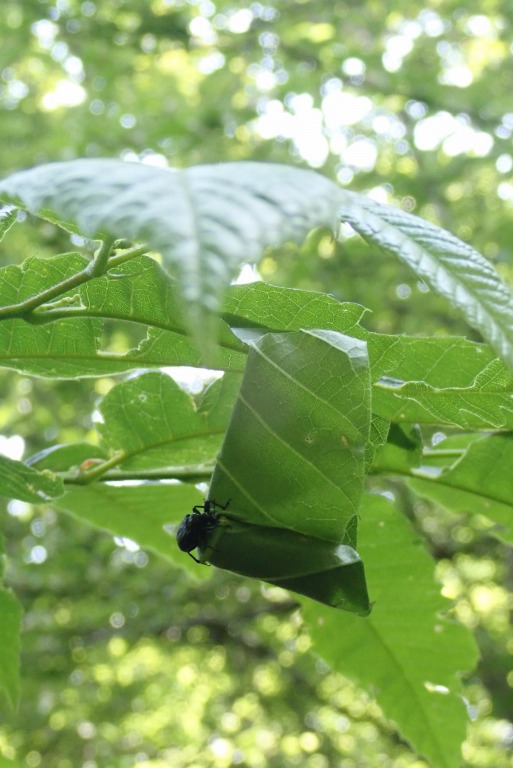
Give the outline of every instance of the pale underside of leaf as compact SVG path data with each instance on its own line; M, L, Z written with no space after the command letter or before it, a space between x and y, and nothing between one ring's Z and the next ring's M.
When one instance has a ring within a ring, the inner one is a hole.
M470 325L478 330L508 365L513 369L513 296L491 264L476 250L444 230L417 217L390 206L385 206L353 193L348 193L340 212L341 219L349 223L364 239L388 253L394 254L410 266L417 275L461 311Z
M212 332L212 315L219 310L222 293L243 263L258 261L266 247L276 247L285 242L301 242L312 228L323 226L333 228L343 192L336 184L314 172L282 165L245 162L198 166L178 172L116 160L78 160L69 162L48 164L15 174L0 183L0 194L34 214L53 221L68 229L93 239L120 238L146 242L150 248L161 253L165 262L178 278L189 322L201 346L205 347L204 341Z

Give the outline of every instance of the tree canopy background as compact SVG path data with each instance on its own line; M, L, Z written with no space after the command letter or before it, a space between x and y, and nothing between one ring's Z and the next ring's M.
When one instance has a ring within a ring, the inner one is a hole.
M313 167L348 188L401 206L449 229L488 256L511 283L513 20L509 3L407 2L393 9L380 2L290 2L235 4L227 2L4 2L0 9L0 166L2 175L39 163L83 157L116 157L178 167L229 160L264 160ZM4 530L11 556L8 576L26 611L23 653L24 687L20 712L0 726L0 751L28 766L161 765L331 766L344 765L423 766L370 699L307 653L311 645L292 602L276 601L271 590L218 573L198 584L133 545L96 532L51 510L11 501ZM410 506L404 490L407 513L429 538L445 594L455 599L458 618L476 631L483 657L467 688L471 711L477 716L464 752L468 766L510 766L513 670L509 588L513 577L511 552L480 530L465 514L451 515L427 503ZM314 233L302 249L289 247L264 259L260 274L271 283L325 291L374 308L366 327L384 332L473 336L461 320L404 268L379 259L359 240L335 246L325 233ZM0 408L1 448L17 458L59 442L88 438L95 399L112 387L112 380L50 383L2 371L3 399ZM2 265L23 261L28 255L69 249L69 241L52 225L34 221L30 227L13 228L1 247Z

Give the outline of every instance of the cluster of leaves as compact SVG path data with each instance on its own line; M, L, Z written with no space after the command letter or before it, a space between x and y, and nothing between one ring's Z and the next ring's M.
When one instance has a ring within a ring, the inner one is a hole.
M509 466L513 353L513 299L495 272L478 253L444 231L410 215L346 192L314 173L286 167L243 163L198 167L178 173L114 161L80 161L41 167L9 177L0 186L5 202L1 230L6 233L21 208L102 244L91 260L75 252L4 268L0 358L2 365L29 375L60 379L137 372L112 388L97 407L101 416L95 441L56 445L20 462L2 458L1 494L35 504L48 502L84 521L133 540L186 569L198 570L192 561L174 549L165 530L203 499L195 484L212 479L211 496L230 500L244 524L273 526L316 539L358 546L375 610L363 620L305 600L304 611L319 653L335 668L369 687L412 745L436 765L457 766L467 717L459 695L459 672L473 668L476 647L463 628L440 615L446 608L434 582L432 562L410 526L384 497L363 492L365 476L404 476L415 493L436 499L450 508L461 504L492 521L498 535L509 541L508 517L513 501L503 468ZM462 338L418 338L372 333L362 326L363 308L322 294L256 284L226 287L243 262L292 239L301 241L312 227L332 226L337 219L351 224L371 244L404 260L425 281L457 307L489 343L471 343ZM12 594L4 589L6 654L2 661L2 683L11 701L17 699L16 656L19 612ZM210 384L196 402L161 369L167 366L202 366L207 359L225 374ZM104 339L109 321L146 327L145 337L124 351ZM363 613L360 572L356 584L349 580L349 595ZM458 433L432 445L433 427ZM243 524L231 547L245 546ZM358 542L354 528L356 511L361 521ZM159 252L166 270L148 253ZM252 574L274 581L265 569Z
M369 4L312 0L291 4L276 2L235 4L230 0L202 3L132 1L127 9L114 0L91 6L72 0L57 8L52 0L45 0L35 5L6 0L0 62L0 101L6 140L0 150L1 166L6 172L53 159L162 153L179 166L225 158L289 161L291 148L297 156L322 133L318 118L328 100L344 95L341 125L323 113L326 153L314 163L332 176L342 170L341 180L357 190L386 185L391 194L484 249L486 254L507 262L512 232L510 218L503 215L505 198L497 198L497 187L505 181L511 137L510 90L513 75L510 54L509 8L504 0L484 9L477 0L459 6L450 0L423 7L409 0L397 8ZM486 144L489 151L476 153L464 140L455 152L453 135L458 127L494 138ZM281 105L274 134L259 125L269 106ZM362 142L373 146L375 161L359 165L354 154ZM432 144L419 149L418 135L433 117ZM438 116L448 117L447 128L437 138ZM454 70L466 73L465 88L455 81ZM62 83L71 85L68 101ZM446 141L453 143L453 151L445 153ZM315 161L307 151L306 163Z

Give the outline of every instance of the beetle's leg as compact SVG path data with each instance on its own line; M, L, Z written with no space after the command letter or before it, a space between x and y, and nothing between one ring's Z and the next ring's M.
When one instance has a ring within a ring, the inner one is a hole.
M212 565L209 563L203 562L195 557L192 553L193 552L188 552L189 556L198 564L204 565L209 567Z
M212 499L210 503L215 507L218 507L223 510L226 510L230 503L231 499L227 499L229 500L223 505L219 503Z
M210 567L211 567L211 564L206 562L203 562L195 557L191 552L188 552L189 555L196 563Z
M200 512L205 510L205 506L203 505L197 505L193 507L193 513L200 514L202 513Z

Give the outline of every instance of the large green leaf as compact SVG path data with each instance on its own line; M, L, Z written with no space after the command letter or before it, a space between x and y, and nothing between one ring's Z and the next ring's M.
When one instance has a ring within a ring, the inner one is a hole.
M353 531L347 532L342 542L338 545L288 529L243 523L238 516L233 517L228 509L220 518L206 545L198 548L201 562L206 562L241 575L252 577L310 597L331 606L366 616L370 609L363 564L356 549L356 523Z
M222 441L240 382L238 375L226 375L212 384L202 400L200 407L196 407L192 398L167 375L157 372L150 372L124 382L111 389L98 408L104 420L98 426L103 445L112 453L118 454L120 467L125 470L141 470L213 463Z
M15 318L3 319L0 325L0 365L38 376L66 378L85 376L97 376L128 371L134 368L150 368L174 365L200 365L200 356L187 331L178 303L175 283L154 260L148 257L139 257L129 262L116 265L105 274L60 295L33 312L32 317L38 324ZM43 291L74 276L87 265L88 260L74 252L46 259L31 257L20 266L11 266L0 269L0 304L5 307L15 305L39 295ZM109 349L102 338L103 320L124 320L149 326L147 337L137 346L123 353ZM225 323L218 322L218 336L221 346L218 356L219 367L242 370L245 363L244 346L231 333Z
M470 436L468 447L461 449L461 441L457 438L448 438L442 441L423 458L425 467L414 471L415 479L408 482L416 493L433 499L448 509L458 512L468 512L486 517L496 524L494 529L496 533L509 541L513 541L513 485L512 478L513 456L513 434L507 433L477 438ZM447 453L454 455L452 465L447 466Z
M301 242L312 228L322 226L333 227L343 192L332 182L314 172L286 166L245 162L199 166L177 171L166 170L142 164L100 159L48 164L14 174L0 183L0 195L33 213L89 238L102 239L109 237L143 241L160 253L178 279L189 324L204 351L213 337L213 315L219 308L221 295L242 264L258 260L267 246L275 247L287 241Z
M419 422L451 426L466 429L513 429L513 376L501 366L499 361L496 362L478 376L471 387L463 388L456 387L438 388L424 382L410 382L402 383L391 381L381 381L378 385L382 390L386 389L402 403L395 411L395 418L409 422Z
M367 341L373 384L372 410L375 414L399 423L449 424L468 429L513 428L513 376L489 346L453 337L431 338L416 338L368 332L359 325L364 309L358 305L338 302L327 294L279 288L261 283L245 286L235 286L229 290L225 302L223 316L234 329L244 329L248 339L247 329L274 330L297 330L317 325L342 332Z
M388 369L387 374L375 382L373 392L373 410L395 422L410 422L456 426L465 429L513 429L513 376L487 345L470 343L464 339L411 339L404 337L397 342L395 353L403 352L399 364ZM381 359L387 359L387 337L381 339L375 335L374 344L369 342L370 353L377 356L379 347L383 348L384 355Z
M356 523L365 474L365 450L370 430L370 378L365 343L332 331L309 331L263 335L251 348L244 377L230 425L215 467L209 497L223 505L229 500L229 506L200 556L215 565L285 586L337 606L365 614L369 609L362 565L356 551Z
M61 378L82 374L85 360L90 373L92 360L94 371L101 373L102 362L98 355L97 338L101 330L101 324L93 319L85 318L80 320L65 320L57 324L36 327L22 319L3 319L0 325L0 365L41 375ZM70 253L46 261L34 258L28 259L20 266L9 266L0 270L0 294L2 306L13 305L31 298L80 270L85 262L79 254Z
M460 388L470 388L489 366L496 364L498 370L508 374L507 370L488 345L475 343L459 337L415 337L364 332L363 337L367 343L372 362L373 381L375 385L373 402L378 402L380 408L390 408L389 416L396 410L396 417L403 421L407 419L399 415L404 403L396 394L394 389L407 382L425 382L438 389L453 387Z
M13 709L17 704L19 697L20 679L20 641L22 610L19 603L11 590L6 589L0 585L0 698L5 697L9 704ZM0 536L0 583L2 579L4 568L4 551L3 542Z
M361 305L349 302L341 302L326 293L279 287L258 281L248 284L231 286L227 291L222 309L222 316L229 325L235 328L259 328L272 331L298 330L317 327L334 330L351 335L366 311Z
M294 330L318 326L346 333L367 342L374 385L373 409L376 414L395 422L451 423L466 428L510 428L513 424L510 402L511 376L488 346L454 338L423 339L370 333L358 325L364 310L359 305L338 302L325 294L276 287L260 283L229 288L223 308L223 318L236 329L260 329L256 336L268 330ZM96 278L36 310L35 315L54 321L41 325L33 325L17 318L0 322L0 365L43 376L62 377L89 376L173 365L199 365L200 357L186 330L177 300L175 284L155 261L147 257L138 257L132 261L116 265L103 276ZM20 267L8 267L0 271L0 300L7 305L26 299L83 269L87 261L77 254L64 254L48 259L30 258ZM103 342L102 319L131 321L149 326L145 340L124 353L112 350ZM220 321L218 366L226 370L244 370L247 347L231 333L226 324Z
M448 605L442 598L434 579L434 565L410 526L383 497L366 496L362 504L359 547L365 562L370 592L375 601L371 615L364 621L310 602L305 603L303 613L311 629L315 648L332 667L366 687L416 750L427 758L435 768L458 768L461 764L460 746L465 736L468 718L460 693L460 673L472 670L479 653L471 634L464 628L443 617Z
M341 219L347 222L368 241L384 251L395 255L408 264L419 277L461 311L470 325L478 330L510 368L513 368L513 295L490 263L478 252L470 246L439 227L397 208L383 205L353 193L347 193L340 212Z
M216 464L211 486L211 496L222 502L231 497L231 510L247 523L287 528L339 544L358 511L364 481L364 454L370 428L370 390L368 360L364 343L331 331L311 331L265 335L252 347L228 432Z
M57 300L36 311L38 319L96 318L101 319L124 320L149 326L153 331L137 348L128 352L131 365L139 365L138 361L151 349L155 352L155 338L162 338L166 345L166 352L163 358L166 365L201 365L201 358L188 333L180 303L176 283L154 259L146 256L140 256L125 263L119 263L107 271L105 275L96 278L65 294ZM218 340L221 347L218 362L224 369L237 367L242 370L245 363L245 351L242 344L231 334L225 323L219 321L217 325ZM65 268L63 257L55 257L61 264ZM102 358L106 357L106 351L101 351Z

